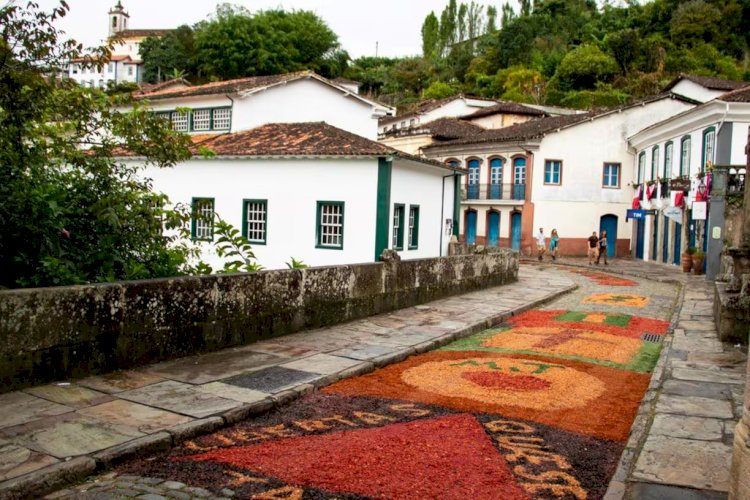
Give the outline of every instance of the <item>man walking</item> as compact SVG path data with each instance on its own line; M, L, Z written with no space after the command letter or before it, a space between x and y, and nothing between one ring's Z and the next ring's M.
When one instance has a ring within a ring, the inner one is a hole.
M599 256L597 251L599 239L595 230L588 239L588 264L592 265L593 261Z
M543 260L543 256L546 252L546 248L545 237L543 232L543 228L539 227L539 232L536 237L536 240L538 252L538 260L541 261Z

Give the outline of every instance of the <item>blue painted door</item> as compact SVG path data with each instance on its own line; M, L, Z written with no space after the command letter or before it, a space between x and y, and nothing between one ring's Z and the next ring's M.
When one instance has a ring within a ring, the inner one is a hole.
M469 172L468 179L468 199L472 200L475 199L479 199L480 197L479 189L480 189L479 183L480 165L479 160L473 159L468 162L468 168Z
M680 266L681 252L682 225L682 224L676 222L675 227L675 234L673 246L673 263Z
M476 244L476 235L477 215L477 211L468 211L466 214L466 240L468 244Z
M670 263L669 262L669 218L665 214L663 222L664 226L664 242L664 246L662 246L661 260L666 264Z
M657 244L658 246L658 237L659 221L658 216L655 215L653 219L653 226L652 243L651 258L654 262L656 260L658 253Z
M512 198L515 200L525 200L526 167L526 158L516 158L513 162L514 167L513 188L513 194Z
M521 231L522 219L521 221L522 214L518 212L514 212L511 216L511 246L513 250L519 251L521 244Z
M499 236L500 216L499 212L493 212L489 212L488 219L488 246L498 246L499 242Z
M697 226L696 221L693 220L692 215L692 211L690 211L690 216L688 220L688 247L696 247L696 228Z
M616 251L618 216L611 214L607 214L600 218L600 235L603 231L607 231L607 257L615 257Z
M502 199L502 160L499 158L495 158L490 161L490 184L489 199Z
M636 219L636 258L643 259L644 255L644 246L645 228L645 224L643 219Z

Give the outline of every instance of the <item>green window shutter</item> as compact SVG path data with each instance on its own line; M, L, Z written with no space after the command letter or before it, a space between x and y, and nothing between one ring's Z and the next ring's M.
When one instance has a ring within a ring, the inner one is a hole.
M215 205L215 198L199 198L193 197L191 204L191 238L196 241L213 241L214 231Z
M409 250L413 250L418 248L419 233L419 225L420 207L417 205L410 205L409 212L409 223L408 246Z
M344 213L345 203L338 201L318 201L316 212L316 248L342 250L344 239Z

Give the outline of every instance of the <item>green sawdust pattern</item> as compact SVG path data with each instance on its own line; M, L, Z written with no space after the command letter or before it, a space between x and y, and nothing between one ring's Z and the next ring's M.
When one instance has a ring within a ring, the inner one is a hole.
M625 364L583 356L560 354L530 350L511 349L496 347L487 347L481 344L486 340L507 331L511 327L503 326L489 329L463 339L458 340L440 349L446 351L482 351L519 354L538 355L562 359L570 359L624 370L642 373L648 373L652 371L657 362L662 345L661 343L642 342L642 345L638 352L629 363ZM569 314L580 314L578 313L565 313ZM559 316L555 319L559 319L563 316ZM571 321L569 318L563 321Z
M621 314L607 314L603 324L622 327L627 327L632 317L631 315ZM553 318L557 321L580 322L586 317L592 314L591 312L583 312L571 311Z

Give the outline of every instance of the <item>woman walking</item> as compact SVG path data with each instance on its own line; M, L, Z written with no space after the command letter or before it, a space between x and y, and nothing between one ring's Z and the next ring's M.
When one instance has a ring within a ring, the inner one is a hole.
M549 249L552 260L555 261L558 254L559 242L559 237L556 229L553 229L551 233Z
M607 230L603 230L601 233L598 244L598 249L599 249L596 261L597 266L602 256L604 257L604 264L608 266L607 255L607 245L608 247L607 238Z

